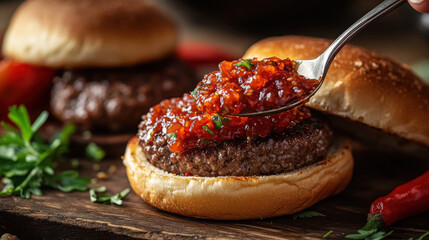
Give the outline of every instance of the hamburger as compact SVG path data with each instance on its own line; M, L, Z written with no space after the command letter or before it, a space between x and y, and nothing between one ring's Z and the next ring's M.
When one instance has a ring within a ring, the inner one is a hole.
M170 117L170 123L163 126L177 126L172 114L175 114L174 106L180 106L182 112L188 109L197 111L195 100L189 94L180 99L166 100L154 107L144 116L139 128L138 136L129 141L124 158L128 178L133 189L144 201L162 210L191 217L210 219L229 220L264 218L296 213L311 206L321 200L344 190L352 177L353 161L350 142L332 131L336 123L323 120L331 115L349 120L387 134L415 142L425 148L429 147L429 126L424 123L429 121L429 88L406 67L390 59L364 49L347 45L336 57L325 79L325 83L306 105L292 110L300 117L292 120L290 125L278 131L278 127L284 117L277 118L273 116L266 117L275 125L262 121L261 129L270 129L268 134L251 138L239 137L215 143L209 142L205 145L194 144L195 148L187 148L183 151L170 139L182 134L180 126L177 134L167 133L156 127L157 122L156 113L163 113L166 118ZM307 37L288 36L266 39L254 44L245 54L243 58L248 59L254 58L261 59L275 56L281 59L312 59L321 54L331 43L327 40ZM221 138L227 139L227 134L218 129L213 129L218 133L223 133ZM197 115L200 122L205 115ZM405 92L410 94L403 98ZM325 115L320 116L316 111ZM231 117L228 121L235 120Z
M56 69L50 103L51 111L55 117L64 122L76 124L81 130L120 132L130 130L139 122L141 113L147 111L150 107L163 99L180 95L191 88L193 84L193 77L182 62L173 55L178 39L177 30L172 20L160 12L146 0L34 0L24 2L17 10L12 18L4 38L3 53L6 58L33 65Z

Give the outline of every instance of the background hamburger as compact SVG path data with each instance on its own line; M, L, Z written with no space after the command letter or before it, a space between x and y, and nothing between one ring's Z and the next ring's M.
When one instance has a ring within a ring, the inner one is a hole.
M111 0L36 0L24 2L15 13L4 37L3 54L8 59L33 65L52 68L56 70L51 100L51 112L61 121L74 123L82 129L118 131L129 130L139 122L141 113L147 111L149 107L167 97L179 96L193 85L191 76L186 68L173 54L177 41L177 31L172 21L144 0L125 0L121 1Z

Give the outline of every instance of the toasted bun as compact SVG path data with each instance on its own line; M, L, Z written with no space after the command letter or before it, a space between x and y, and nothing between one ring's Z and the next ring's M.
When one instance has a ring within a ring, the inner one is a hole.
M345 46L336 57L328 72L323 85L307 105L312 108L324 112L353 120L401 137L413 141L429 146L429 87L410 71L409 67L365 49L353 46ZM256 43L245 53L244 58L250 58L254 57L261 58L276 56L280 58L301 59L312 59L320 55L329 45L331 41L317 38L290 36L265 39Z
M10 58L27 63L52 67L87 67L131 65L147 61L159 59L172 52L176 44L177 38L177 33L173 23L144 0L30 0L23 3L15 13L7 30L4 41L3 48L4 55Z
M353 169L353 162L350 144L343 139L336 142L330 150L327 159L299 171L279 175L247 177L192 177L180 176L166 172L149 164L135 138L129 141L126 151L124 161L127 171L128 178L134 191L146 202L160 209L170 212L192 217L210 219L231 220L265 218L295 213L311 206L317 202L331 195L341 192L348 184L351 178Z

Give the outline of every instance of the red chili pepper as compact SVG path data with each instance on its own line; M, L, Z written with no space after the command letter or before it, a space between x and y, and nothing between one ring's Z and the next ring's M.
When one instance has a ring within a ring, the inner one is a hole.
M381 220L386 227L400 220L429 210L429 170L426 173L415 179L396 188L388 195L379 198L372 203L370 210L369 220L372 218L377 218L377 215L381 215Z
M357 234L350 234L345 237L348 239L367 239L377 234L378 238L380 233L386 237L391 234L393 230L385 235L384 232L376 232L384 226L388 226L400 220L429 210L429 170L426 173L415 179L396 188L388 195L379 198L373 202L370 208L370 212L368 215L368 220L365 226L360 229Z

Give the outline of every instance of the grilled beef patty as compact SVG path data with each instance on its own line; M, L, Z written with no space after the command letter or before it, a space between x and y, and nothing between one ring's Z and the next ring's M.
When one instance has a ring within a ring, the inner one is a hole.
M96 129L113 131L134 129L141 119L141 114L147 112L149 108L166 98L181 96L185 92L191 90L196 81L186 66L176 58L171 57L155 63L144 64L132 67L64 70L59 76L55 77L51 101L51 110L56 117L64 122L71 122L77 125L82 129Z
M152 143L147 143L139 137L139 142L149 162L153 165L168 172L181 175L208 176L206 177L223 176L253 176L270 175L284 173L300 169L315 163L325 158L332 139L332 132L326 122L313 116L292 128L280 133L274 133L265 138L256 138L249 142L244 139L240 139L224 142L214 147L209 147L202 149L192 149L181 154L171 152L167 145L167 136L161 133L155 134ZM140 135L144 135L146 129L142 129L140 125Z

